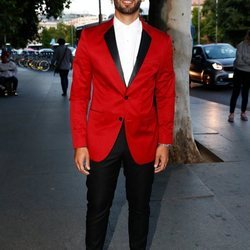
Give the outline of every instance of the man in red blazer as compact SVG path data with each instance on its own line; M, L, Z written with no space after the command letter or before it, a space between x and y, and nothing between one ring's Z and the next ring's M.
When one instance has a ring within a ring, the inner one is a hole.
M142 0L115 0L115 15L113 19L97 26L85 29L82 33L75 57L73 68L73 80L70 101L71 125L76 165L79 171L87 176L86 184L88 189L87 198L88 202L86 224L86 249L102 249L104 244L109 214L120 169L122 165L126 181L126 192L129 208L129 239L130 249L146 249L149 219L149 204L154 174L165 170L168 160L169 146L173 141L174 106L175 100L175 83L172 59L172 45L170 37L164 33L148 25L139 18L139 8Z

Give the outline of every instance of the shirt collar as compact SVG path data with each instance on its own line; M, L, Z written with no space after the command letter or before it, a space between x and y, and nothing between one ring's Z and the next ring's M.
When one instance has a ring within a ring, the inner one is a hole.
M114 25L115 29L122 30L131 30L136 31L141 29L142 25L140 20L139 17L131 23L132 24L127 25L123 23L115 16L114 17Z

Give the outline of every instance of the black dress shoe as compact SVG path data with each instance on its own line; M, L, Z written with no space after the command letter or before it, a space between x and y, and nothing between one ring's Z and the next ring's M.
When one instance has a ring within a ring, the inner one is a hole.
M62 93L62 96L66 96L67 94L66 93Z

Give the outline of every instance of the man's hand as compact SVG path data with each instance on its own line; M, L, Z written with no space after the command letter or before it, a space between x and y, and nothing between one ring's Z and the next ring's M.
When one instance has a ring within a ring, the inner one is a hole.
M80 147L82 148L77 148L75 149L74 160L77 168L81 173L85 175L89 175L90 165L89 153L87 147Z
M155 168L155 173L158 173L166 169L169 158L169 148L163 145L158 145L157 149L156 150L156 154L154 166Z

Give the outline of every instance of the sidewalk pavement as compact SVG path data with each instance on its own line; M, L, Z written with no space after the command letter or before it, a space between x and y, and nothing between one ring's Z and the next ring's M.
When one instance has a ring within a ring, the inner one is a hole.
M63 249L78 250L84 249L84 225L86 208L85 189L85 177L79 174L74 167L68 119L69 103L68 99L61 96L59 77L54 77L52 73L43 73L20 69L19 74L20 85L19 89L20 95L16 97L0 98L0 250L59 250ZM228 107L218 104L191 97L191 109L194 135L196 140L220 158L224 162L178 165L172 165L162 174L156 175L151 202L151 211L148 249L155 250L221 250L225 249L244 250L250 249L250 171L248 164L250 157L250 122L244 122L239 119L239 110L234 124L227 123ZM121 173L111 213L105 249L114 250L128 250L127 221L127 206L124 189L124 179Z

